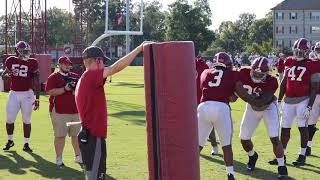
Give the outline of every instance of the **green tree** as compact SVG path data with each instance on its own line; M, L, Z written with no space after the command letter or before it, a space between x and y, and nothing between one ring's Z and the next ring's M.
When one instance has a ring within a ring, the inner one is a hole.
M143 40L158 41L163 41L165 38L165 28L166 30L165 23L165 19L166 13L162 11L161 12L162 6L162 5L159 1L155 0L151 1L153 2L147 2L144 6L144 11L143 32L143 36L132 36L133 41L133 45L137 45L141 43ZM140 11L135 11L133 15L134 22L134 29L139 30L140 24ZM136 9L140 9L140 7Z
M211 15L211 11L208 2L205 0L196 0L193 6L189 4L187 0L177 0L169 6L169 12L166 18L166 27L167 27L165 40L169 41L180 40L193 41L197 50L202 51L206 50L212 42L215 37L215 33L207 28L212 24L210 19Z
M72 15L67 12L67 11L54 7L47 10L47 20L48 40L48 45L50 46L54 46L56 45L61 46L67 43L72 43L73 41L73 25L74 23Z

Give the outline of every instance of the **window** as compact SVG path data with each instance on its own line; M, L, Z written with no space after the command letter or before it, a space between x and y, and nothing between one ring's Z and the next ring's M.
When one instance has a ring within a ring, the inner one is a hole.
M277 26L276 29L276 33L278 33L281 34L279 33L283 34L284 32L284 26Z
M315 20L320 21L320 12L311 12L310 14L310 18L311 20Z
M283 46L283 40L277 40L277 46L278 48L282 48Z
M297 34L297 28L299 27L295 26L290 26L290 31L289 29L290 34Z
M292 47L293 46L292 42L294 41L290 40L289 43L289 47Z
M320 26L311 26L310 28L310 32L311 34L316 33L320 33Z
M297 12L290 12L289 14L289 18L292 20L296 20L297 18Z
M277 12L276 15L276 19L284 19L284 13L282 12Z

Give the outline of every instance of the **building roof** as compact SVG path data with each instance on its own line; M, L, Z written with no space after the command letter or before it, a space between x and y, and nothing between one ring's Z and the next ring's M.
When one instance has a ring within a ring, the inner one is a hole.
M284 0L284 1L280 3L270 10L320 10L320 0Z

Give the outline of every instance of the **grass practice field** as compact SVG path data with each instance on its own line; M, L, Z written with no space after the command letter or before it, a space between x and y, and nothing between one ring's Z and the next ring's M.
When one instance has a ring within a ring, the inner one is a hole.
M107 145L108 154L107 163L107 169L108 179L131 180L148 180L147 154L146 133L145 120L143 67L128 67L126 70L111 78L114 82L105 84L108 102L109 123ZM84 179L81 167L77 164L73 162L74 156L69 137L67 141L63 157L66 167L61 169L56 167L55 162L55 155L53 143L53 134L52 127L48 111L48 96L41 96L41 104L40 111L33 113L32 124L31 146L35 152L31 154L22 151L23 139L21 115L19 115L16 122L14 138L15 144L11 151L3 152L2 147L5 143L7 139L5 128L5 112L7 93L0 93L0 180L32 180L49 179L80 180ZM274 158L272 147L262 121L253 138L256 151L259 153L259 159L254 172L247 172L245 169L248 158L246 153L242 148L238 137L240 124L245 105L243 101L239 100L232 105L232 114L234 125L234 130L233 143L235 174L236 179L264 179L266 180L277 179L277 166L270 166L267 161ZM315 136L312 152L315 156L307 158L307 165L299 168L293 167L290 163L297 158L300 140L296 126L294 124L288 148L287 159L289 176L293 179L319 179L320 171L320 158L319 131ZM226 174L222 156L210 156L211 148L209 142L200 155L201 173L201 180L217 180L226 179ZM222 153L221 146L218 153Z

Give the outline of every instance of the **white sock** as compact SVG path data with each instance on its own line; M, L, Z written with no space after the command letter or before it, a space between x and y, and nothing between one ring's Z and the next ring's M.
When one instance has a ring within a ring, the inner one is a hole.
M227 166L226 168L227 174L234 174L234 167L232 166Z
M286 151L286 148L284 148L283 150L284 156L287 152Z
M312 147L312 141L308 141L307 145L308 147Z
M248 152L248 156L253 156L255 152L253 148L252 150Z
M24 143L29 143L29 138L24 138Z
M280 158L276 158L278 163L278 166L284 166L284 157Z
M8 135L8 140L9 140L13 141L13 133L12 135Z
M306 148L300 148L300 155L305 155L306 152Z

